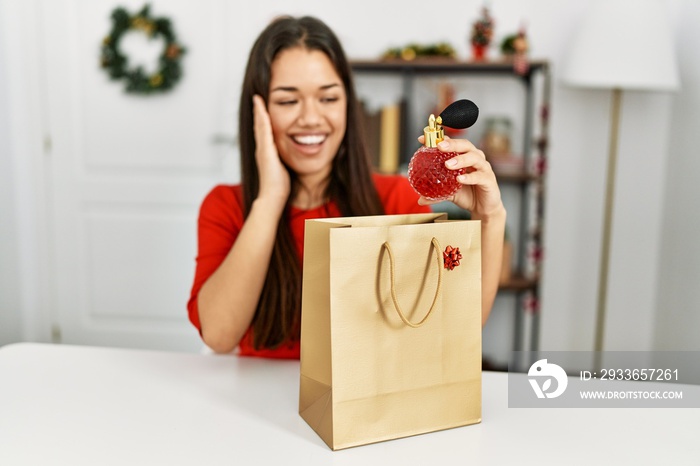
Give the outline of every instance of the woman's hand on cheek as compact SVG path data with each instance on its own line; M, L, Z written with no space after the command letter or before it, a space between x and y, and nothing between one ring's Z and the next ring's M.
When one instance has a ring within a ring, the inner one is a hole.
M485 154L466 139L456 139L447 138L438 144L438 149L443 152L455 152L459 154L445 162L446 167L451 170L466 168L468 173L457 176L457 181L463 185L453 198L452 202L462 208L470 211L474 219L486 219L493 216L501 215L505 213L496 177L490 164L486 159ZM418 140L422 142L422 135Z
M258 198L264 198L285 204L289 195L291 184L290 178L286 168L281 161L274 139L269 115L262 96L256 95L253 97L254 131L256 146L255 156L260 178L260 184Z

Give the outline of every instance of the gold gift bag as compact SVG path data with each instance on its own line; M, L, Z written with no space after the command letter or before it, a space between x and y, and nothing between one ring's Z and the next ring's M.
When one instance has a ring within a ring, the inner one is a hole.
M305 227L301 337L300 414L327 444L334 450L481 422L481 248L480 221L446 221L446 214L412 214L307 220ZM463 258L452 270L445 268L443 255L448 246L459 249Z

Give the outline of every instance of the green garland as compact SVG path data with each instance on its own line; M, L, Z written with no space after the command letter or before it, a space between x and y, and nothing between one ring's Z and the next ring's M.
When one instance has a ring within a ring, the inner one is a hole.
M400 48L391 48L385 51L382 56L383 59L400 59L408 61L418 58L431 57L438 57L455 58L456 54L455 50L449 43L443 42L439 42L441 43L424 45L420 44L412 43Z
M182 45L177 42L170 20L165 18L153 18L150 13L150 5L146 4L141 11L134 15L130 15L124 8L118 7L112 13L111 18L113 23L111 32L104 38L101 50L101 67L105 69L113 80L126 80L126 92L140 94L148 94L169 91L182 78L182 70L181 59L186 50ZM140 67L130 68L128 58L120 51L119 44L122 36L130 30L143 31L150 39L161 35L165 42L165 46L159 58L159 69L154 73L148 76Z

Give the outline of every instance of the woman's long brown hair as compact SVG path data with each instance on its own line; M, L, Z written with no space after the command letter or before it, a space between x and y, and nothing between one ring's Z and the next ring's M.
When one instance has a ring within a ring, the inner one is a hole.
M335 157L325 192L326 199L335 203L343 216L383 214L383 209L372 180L370 161L364 141L359 115L359 107L348 61L339 41L330 28L321 21L312 17L282 17L273 21L260 35L252 48L245 73L240 102L239 119L242 183L246 217L259 193L259 175L255 157L256 147L253 128L253 95L258 94L268 101L272 62L281 51L296 47L321 51L328 56L344 85L347 98L347 120L345 136ZM290 205L299 188L295 173L289 170L292 183L292 189L284 212L280 220L265 282L252 323L253 341L256 348L274 348L284 343L299 340L301 313L301 268L289 224Z

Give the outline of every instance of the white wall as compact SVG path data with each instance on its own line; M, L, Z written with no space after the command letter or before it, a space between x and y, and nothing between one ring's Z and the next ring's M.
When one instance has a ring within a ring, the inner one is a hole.
M23 2L16 0L0 0L0 84L0 94L5 101L0 108L0 158L3 171L2 180L10 180L0 193L1 218L3 235L0 251L0 269L5 279L0 285L1 296L0 323L8 329L0 341L0 345L17 340L48 341L50 333L49 297L46 291L47 273L39 265L42 257L47 255L47 243L40 239L46 230L45 189L44 173L39 162L42 156L44 125L42 117L42 78L39 49L38 13L35 2Z
M17 204L15 196L14 164L11 156L11 129L10 125L9 84L6 62L7 40L2 16L0 16L0 344L12 342L21 340L21 323L19 283L19 260L16 250L18 242L17 222L15 211Z
M677 35L683 89L675 96L653 93L625 93L614 223L607 344L609 349L691 349L694 328L700 328L698 313L700 292L695 285L700 267L700 245L695 241L699 228L692 204L700 197L700 187L692 178L700 162L691 149L700 79L696 57L700 36L694 25L700 23L700 12L694 0L667 1ZM592 348L609 112L609 92L563 88L557 80L569 40L586 8L586 2L561 2L553 0L491 0L498 38L527 23L533 57L550 59L554 78L545 236L546 255L542 313L541 348L547 350L587 350ZM335 29L352 58L377 57L384 49L413 41L428 42L446 40L455 45L460 56L466 57L468 29L484 2L477 0L441 2L440 7L446 14L433 24L426 24L425 3L394 0L339 3L316 0L293 2L277 0L254 6L236 26L240 41L237 45L244 53L266 21L280 13L317 15ZM3 226L0 266L4 276L22 265L26 254L13 259L14 241L22 241L32 224L4 213L13 205L16 211L38 211L17 184L6 183L11 166L24 156L14 151L10 159L2 154L0 202ZM17 284L0 284L4 299L0 302L0 325L9 322L7 328L18 328L12 302L25 302L35 284L31 275L18 285L24 295L20 299L4 289L17 290ZM0 108L0 138L34 137L37 131L28 130L10 134L6 113ZM485 337L510 343L510 334L487 329ZM7 89L7 80L2 81L3 56L0 52L0 98L17 89ZM6 6L20 0L0 0L0 13L14 9ZM12 141L9 147L30 146L34 143ZM23 313L42 313L23 304ZM0 148L4 155L8 145L0 139ZM19 47L6 41L4 46Z
M674 96L670 122L671 128L670 132L665 195L663 206L662 244L660 248L659 291L657 306L655 344L660 350L673 350L696 351L700 350L700 262L700 214L698 206L700 199L700 185L698 178L700 171L700 154L698 148L698 112L700 108L700 62L696 53L700 44L700 32L697 27L700 21L700 1L685 0L678 15L676 38L683 90Z

